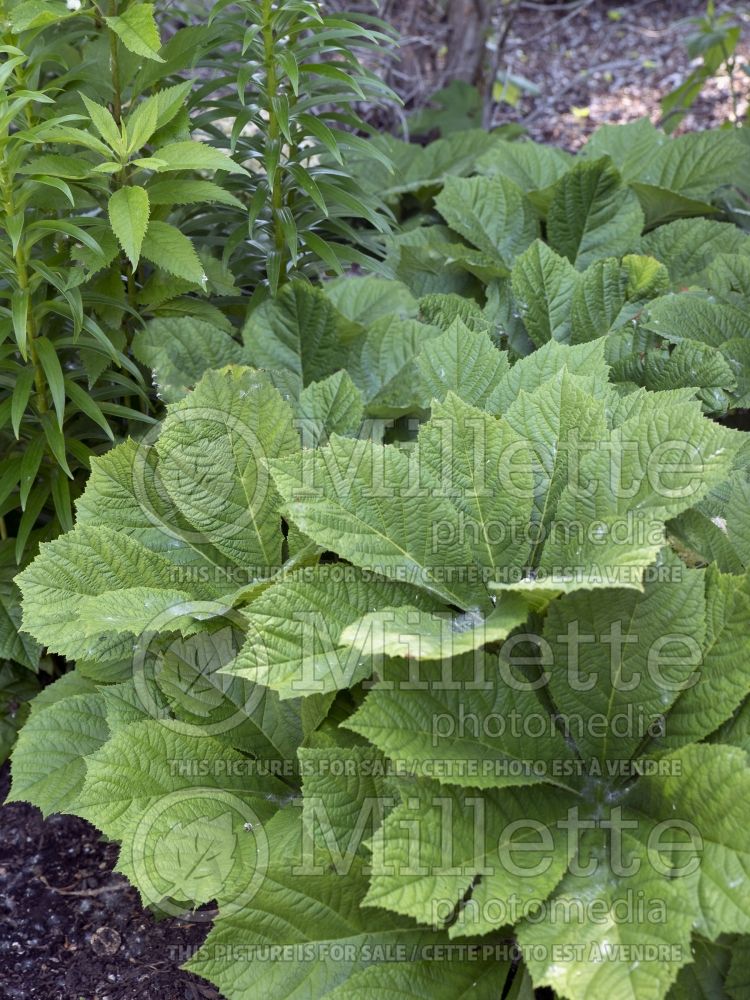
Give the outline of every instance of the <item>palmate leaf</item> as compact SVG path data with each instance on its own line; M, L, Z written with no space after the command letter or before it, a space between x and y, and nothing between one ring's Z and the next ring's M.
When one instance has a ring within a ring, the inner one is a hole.
M145 902L156 903L169 896L203 902L219 897L231 901L251 882L258 850L253 838L244 831L243 815L246 808L260 823L267 821L275 810L274 795L279 801L289 791L286 785L269 775L251 774L241 754L228 750L210 737L182 735L179 724L152 720L134 723L118 732L96 753L88 758L84 785L77 800L77 811L109 836L123 842L117 866L140 890ZM180 851L205 864L206 851L219 855L217 865L207 865L202 871L192 868L195 892L187 893L177 877L184 871L173 863ZM165 855L154 857L153 845L165 837L174 838ZM190 761L205 761L200 783L196 782L190 768ZM193 826L189 837L175 843L180 827ZM217 836L217 824L224 822L226 828Z
M452 394L433 406L432 421L422 425L416 446L408 451L333 437L328 447L270 464L288 516L313 540L364 569L411 583L463 610L489 609L488 582L509 583L520 580L530 567L571 580L580 569L585 580L600 579L600 585L640 586L641 571L654 559L664 540L664 521L699 501L711 486L726 480L739 444L738 435L709 423L686 395L637 393L619 402L606 388L600 399L590 393L595 378L571 375L565 369L530 392L520 379L512 396L504 375L492 396L507 393L508 406L501 420L468 406ZM533 388L544 367L528 365L526 384ZM701 455L701 476L696 479L690 471L696 455Z
M274 850L263 884L242 912L219 918L202 948L188 964L188 969L216 983L227 996L241 997L260 994L272 1000L300 1000L304 997L352 996L365 1000L380 983L395 983L395 989L415 967L415 984L434 982L435 972L445 968L448 984L467 982L472 969L472 983L490 976L499 989L508 974L510 963L493 958L494 977L480 955L442 962L435 947L447 944L447 937L380 910L360 908L367 886L361 859L349 858L344 875L333 871L328 852L320 850L317 866L304 844L298 810L282 810L265 828ZM292 948L295 961L265 961L269 947ZM233 961L231 949L241 939L247 961ZM448 988L441 993L430 993L431 997L455 997Z
M477 172L491 177L500 176L511 180L527 195L540 192L546 193L572 166L573 160L568 154L558 148L529 141L508 142L499 141L479 158L476 165ZM531 198L536 204L538 199Z
M368 328L363 336L350 350L347 367L352 380L362 394L368 415L390 417L413 411L426 401L420 399L417 391L418 379L415 358L430 341L439 335L439 328L414 320L386 316L374 321Z

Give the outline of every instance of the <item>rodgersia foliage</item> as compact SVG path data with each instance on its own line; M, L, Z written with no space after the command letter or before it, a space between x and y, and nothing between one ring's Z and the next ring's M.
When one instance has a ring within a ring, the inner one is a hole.
M146 440L125 442L95 462L73 531L48 544L21 577L25 629L54 651L79 660L78 669L56 683L23 730L13 760L13 797L84 816L122 844L119 866L150 904L177 913L216 899L221 915L190 967L211 979L230 997L315 995L364 997L387 985L398 996L414 987L451 998L478 977L490 997L504 989L515 935L529 971L516 973L576 999L606 989L616 996L665 996L697 941L750 931L744 903L749 771L742 726L729 725L748 692L746 619L750 598L747 575L687 567L668 546L667 525L728 481L741 455L743 435L710 422L689 390L619 393L609 381L602 345L548 346L516 364L459 319L415 354L415 387L431 411L412 441L383 443L350 376L326 375L325 357L311 362L316 376L299 395L278 392L268 374L242 366L208 373ZM442 971L428 958L450 942L472 945ZM270 945L289 946L284 960L266 961Z

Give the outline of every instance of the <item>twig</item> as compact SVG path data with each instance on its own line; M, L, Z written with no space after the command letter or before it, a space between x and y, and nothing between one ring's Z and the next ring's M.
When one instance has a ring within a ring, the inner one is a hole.
M105 886L94 889L86 890L74 890L66 888L62 888L51 885L41 873L38 877L45 887L58 894L63 895L87 897L96 896L110 892L118 892L130 889L129 883L124 883L112 886Z

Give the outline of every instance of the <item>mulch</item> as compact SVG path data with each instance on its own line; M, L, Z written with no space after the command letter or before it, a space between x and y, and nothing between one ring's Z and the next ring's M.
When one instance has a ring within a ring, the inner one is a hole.
M19 802L0 806L0 1000L223 1000L213 986L179 968L191 952L205 940L207 925L170 919L157 920L141 906L137 892L120 876L112 872L117 856L117 845L105 842L91 825L77 817L55 815L45 821L36 808ZM4 800L9 786L7 764L0 773L0 801Z

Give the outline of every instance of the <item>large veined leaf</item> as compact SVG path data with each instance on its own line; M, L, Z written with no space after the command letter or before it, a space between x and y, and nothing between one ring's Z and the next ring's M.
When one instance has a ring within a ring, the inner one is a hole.
M583 269L600 257L621 255L636 249L644 223L643 213L635 194L623 184L619 175L607 157L592 161L581 161L557 182L547 217L548 238L553 249L567 257L579 269Z
M5 540L0 543L0 660L12 660L32 670L37 670L42 649L29 634L20 630L22 617L21 606L21 596L15 578L19 570L15 557L15 541Z
M549 782L571 788L573 753L556 727L551 713L545 713L533 691L509 684L507 671L501 668L496 654L458 656L450 661L448 654L441 664L420 664L418 675L403 661L390 661L380 680L345 726L365 737L393 761L395 773L406 773L437 780L440 784L479 788L493 788Z
M98 693L72 695L34 712L22 730L13 756L12 771L12 788L9 801L33 801L45 815L68 810L75 805L85 777L85 761L88 755L100 749L109 738L110 732L106 721L104 700Z
M275 299L269 299L251 314L243 330L243 338L251 363L257 367L287 369L299 379L300 387L328 376L338 369L349 342L359 331L339 313L333 302L320 291L307 283L299 281L287 284Z
M516 142L500 141L480 157L476 165L477 172L492 177L504 177L514 182L541 209L545 210L550 194L549 190L568 171L573 162L570 156L557 148L530 142Z
M705 201L721 186L738 182L739 176L746 167L746 151L743 145L732 132L706 132L683 135L663 143L654 157L644 159L637 179L641 182L674 192L687 198Z
M372 877L365 905L384 907L423 922L448 921L456 908L459 916L448 931L452 937L486 933L509 923L507 908L491 904L513 898L521 911L530 899L543 899L557 884L567 868L569 847L561 827L553 825L556 817L574 805L576 797L559 789L552 798L537 786L480 792L476 789L458 789L424 781L390 813L372 841ZM540 828L548 832L545 872L530 878L527 870L535 865L524 854L524 846L530 842L538 847ZM472 903L460 910L458 904L469 895Z
M664 521L697 503L711 487L728 477L739 436L706 421L698 404L669 393L633 396L607 410L608 395L591 395L592 376L573 376L564 369L553 379L533 381L543 367L529 367L528 388L520 382L501 420L469 406L450 393L442 404L433 404L432 420L422 426L416 446L407 451L334 437L327 447L270 463L287 514L313 541L366 570L411 583L464 610L488 609L487 583L520 581L530 567L567 578L596 565L601 581L611 577L610 585L640 586L640 576L664 542ZM693 475L699 455L701 477ZM492 395L504 388L505 375Z
M696 280L717 254L746 254L750 245L747 235L732 224L703 219L684 219L656 228L641 238L639 252L653 257L665 264L675 285L688 285Z
M489 256L495 258L509 270L512 265L513 258L528 247L538 234L539 225L533 208L516 185L502 177L480 178L449 178L436 201L437 209L452 229Z
M340 643L339 638L344 628L360 618L372 607L392 605L415 599L425 608L439 606L405 585L363 573L353 567L322 566L295 572L271 586L243 612L247 622L247 640L230 669L232 673L267 686L285 698L293 698L317 693L322 694L352 686L372 673L374 662Z
M656 745L675 748L690 742L695 742L711 734L732 715L750 692L750 677L746 666L750 642L747 635L747 623L750 612L750 590L747 577L720 573L715 567L709 567L706 580L706 630L694 674L677 694L677 698L670 710L669 725ZM689 658L698 659L694 645Z
M549 690L562 719L575 720L591 712L606 721L601 738L585 729L572 737L583 760L595 758L602 763L615 759L629 760L637 751L650 729L678 698L698 667L705 638L706 620L705 586L702 572L688 572L676 559L664 561L663 567L673 575L669 583L647 582L643 593L614 591L598 594L595 602L584 592L569 594L550 605L544 633L553 655ZM619 731L613 720L627 718L633 721ZM621 732L612 746L614 732Z
M429 964L434 970L443 966L434 947L447 944L447 937L380 910L360 908L367 886L361 859L349 858L345 873L333 871L330 853L321 849L318 864L304 844L298 810L283 810L266 826L267 835L275 850L262 885L244 911L217 920L203 947L188 964L188 969L215 982L227 996L263 995L271 1000L300 1000L304 997L340 996L342 991L365 1000L372 975L376 984L382 976L400 978L401 964L409 971L416 961L417 984L425 975L418 963L421 958L437 958ZM269 945L295 951L296 961L264 961ZM247 961L234 961L231 948L240 939ZM499 982L503 983L509 969L505 963L496 963ZM469 959L467 963L481 976L483 964ZM454 962L446 963L449 976L461 973L450 973Z
M639 179L645 166L668 140L664 133L655 127L647 117L621 125L601 125L591 136L581 150L581 156L593 160L609 156L626 183Z
M419 311L419 304L406 287L398 282L375 277L353 278L348 276L330 281L325 287L325 294L335 306L338 311L350 321L366 325L385 316L397 316L401 318L416 318Z
M416 359L423 389L423 398L443 400L449 391L459 395L466 403L484 408L509 368L508 355L495 347L486 333L472 330L460 319L456 319L442 335L426 342Z
M202 903L217 898L231 910L254 891L256 882L261 880L268 847L262 834L245 831L245 824L259 825L268 820L287 792L287 786L269 775L252 774L242 763L245 758L204 734L198 737L182 735L179 724L153 720L135 723L119 731L98 751L87 759L86 778L75 809L108 835L122 842L117 868L135 884L146 903L157 904L170 897ZM189 762L202 760L204 773L197 784Z
M342 370L321 381L307 386L300 395L297 421L302 437L303 446L308 447L325 443L332 434L348 435L355 436L360 430L364 416L364 402L362 394L352 380L348 372Z
M281 534L272 514L279 504L264 463L270 458L282 456L299 449L299 437L293 426L291 410L264 376L247 369L231 368L218 373L208 372L193 393L172 407L157 442L162 482L177 508L189 522L236 565L248 568L250 578L269 576L281 562Z
M386 316L374 321L357 344L351 348L347 361L347 368L353 382L362 394L368 415L386 417L395 416L418 409L421 402L415 358L429 341L439 335L439 329L413 319L400 319L394 316Z
M570 316L573 293L578 282L578 273L566 258L558 255L541 241L536 241L515 262L512 273L512 286L515 299L528 334L537 348L553 339L562 342L570 342Z
M170 410L154 447L127 442L101 460L79 505L79 524L74 531L44 546L41 557L17 579L29 602L25 626L33 635L43 628L48 646L71 657L118 660L126 647L118 636L137 636L154 628L167 631L189 628L193 617L220 615L227 609L221 598L247 584L272 576L281 564L283 541L277 495L264 463L270 456L287 454L301 447L290 408L262 374L243 367L208 373L191 395Z
M224 367L229 364L240 364L247 360L247 353L226 331L203 320L188 316L179 318L163 317L152 320L134 335L132 349L137 359L153 370L161 397L167 402L174 402L183 397L200 379L206 370Z

